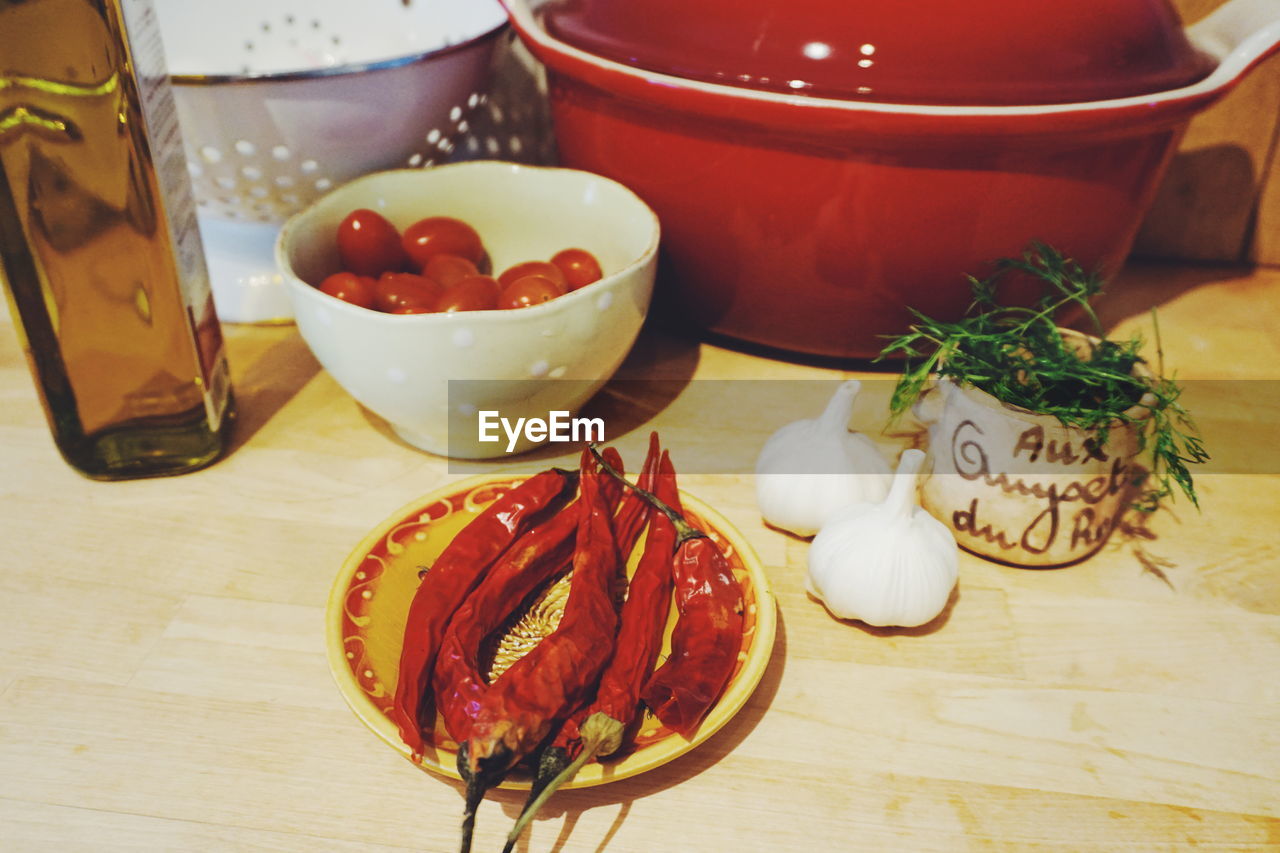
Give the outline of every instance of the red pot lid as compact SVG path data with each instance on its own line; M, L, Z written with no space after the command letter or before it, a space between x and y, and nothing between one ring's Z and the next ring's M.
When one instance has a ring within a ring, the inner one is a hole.
M1188 85L1211 72L1214 62L1191 47L1168 0L1080 0L1051 4L1016 0L609 0L551 0L541 7L549 34L592 54L652 71L709 82L828 97L917 104L1014 105L1094 101L1156 92Z

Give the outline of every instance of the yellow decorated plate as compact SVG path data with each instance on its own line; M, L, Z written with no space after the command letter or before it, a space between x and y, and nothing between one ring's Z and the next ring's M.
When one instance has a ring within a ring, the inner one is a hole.
M410 760L414 759L388 715L395 694L404 623L422 569L431 565L449 541L488 504L523 479L484 476L458 482L411 503L373 530L348 557L337 577L328 602L326 618L327 650L330 667L341 693L356 715L379 737ZM623 756L587 765L566 788L585 787L629 777L669 762L708 739L740 710L762 677L772 651L776 625L776 604L759 560L742 537L724 518L699 500L681 492L687 517L721 545L743 589L745 607L742 644L738 665L726 689L690 741L671 731L646 712L629 750ZM439 724L418 763L425 769L456 779L456 745ZM530 780L513 772L500 787L527 790ZM554 608L558 593L554 587L529 610ZM662 657L669 653L669 635L676 618L673 606ZM643 543L643 535L627 569L633 570ZM528 620L545 622L545 613L529 613ZM522 625L512 628L513 637Z

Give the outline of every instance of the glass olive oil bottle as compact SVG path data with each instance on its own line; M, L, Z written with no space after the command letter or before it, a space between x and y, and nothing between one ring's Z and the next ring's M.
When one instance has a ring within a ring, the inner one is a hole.
M69 465L95 479L120 479L182 473L210 464L224 450L233 406L221 332L214 310L157 23L149 0L0 0L0 271L57 446Z

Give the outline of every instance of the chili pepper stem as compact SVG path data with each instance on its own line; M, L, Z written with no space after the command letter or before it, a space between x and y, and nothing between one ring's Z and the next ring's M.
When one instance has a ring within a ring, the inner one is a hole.
M473 776L467 781L466 796L461 832L461 840L460 853L470 853L477 811L486 789L478 774Z
M566 749L557 746L553 746L543 751L539 759L535 776L528 796L521 812L522 816L532 808L535 801L545 788L567 767L570 762ZM509 836L502 853L511 853L517 840L515 836Z
M584 740L583 749L579 756L554 778L526 808L517 820L508 836L506 849L511 850L523 830L545 803L560 786L573 778L586 763L594 758L601 745L600 743L589 743Z
M612 467L601 455L595 444L590 444L589 448L605 472L617 479L626 487L635 492L661 512L671 521L677 532L677 545L691 539L700 538L706 538L706 534L690 525L681 514L651 492L642 488L626 479L623 475Z
M537 796L529 802L509 833L504 853L510 853L523 830L550 797L565 783L571 780L584 765L601 754L606 755L613 753L619 748L624 728L622 723L601 712L596 712L582 726L582 752L553 779L549 782Z
M469 764L469 744L465 742L459 748L457 759L458 770L466 786L461 838L460 853L470 853L477 811L486 791L503 780L513 760L509 751L504 749L495 750L494 754L479 761L474 771Z

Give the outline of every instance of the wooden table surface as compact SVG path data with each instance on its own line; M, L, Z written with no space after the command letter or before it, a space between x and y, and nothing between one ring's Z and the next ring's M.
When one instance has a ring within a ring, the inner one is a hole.
M946 617L928 630L879 631L835 621L803 591L806 543L765 528L755 512L749 475L689 475L683 484L737 524L763 559L780 604L780 629L771 663L749 705L709 742L670 764L621 783L559 794L518 850L651 851L1280 848L1280 475L1254 472L1201 474L1202 514L1182 502L1151 520L1151 540L1118 535L1099 556L1071 569L1020 571L962 554L959 595ZM320 370L293 328L229 328L230 355L241 412L234 452L204 472L178 478L107 484L81 479L55 456L13 329L0 322L0 848L15 851L448 851L455 848L462 803L457 786L413 767L367 731L341 700L327 669L322 632L325 598L340 563L365 533L400 506L457 476L444 462L403 445ZM1149 326L1145 308L1159 304L1166 365L1185 379L1280 378L1280 271L1143 267L1126 271L1103 315L1120 332ZM810 379L850 375L647 333L625 369L631 377ZM1248 448L1276 441L1276 399L1258 382L1262 403L1234 401L1198 413L1209 443L1250 470ZM654 426L676 452L699 435L698 414L675 397L621 438L630 459ZM479 812L476 851L497 850L523 795L503 792L488 798ZM1143 570L1139 547L1165 577Z

